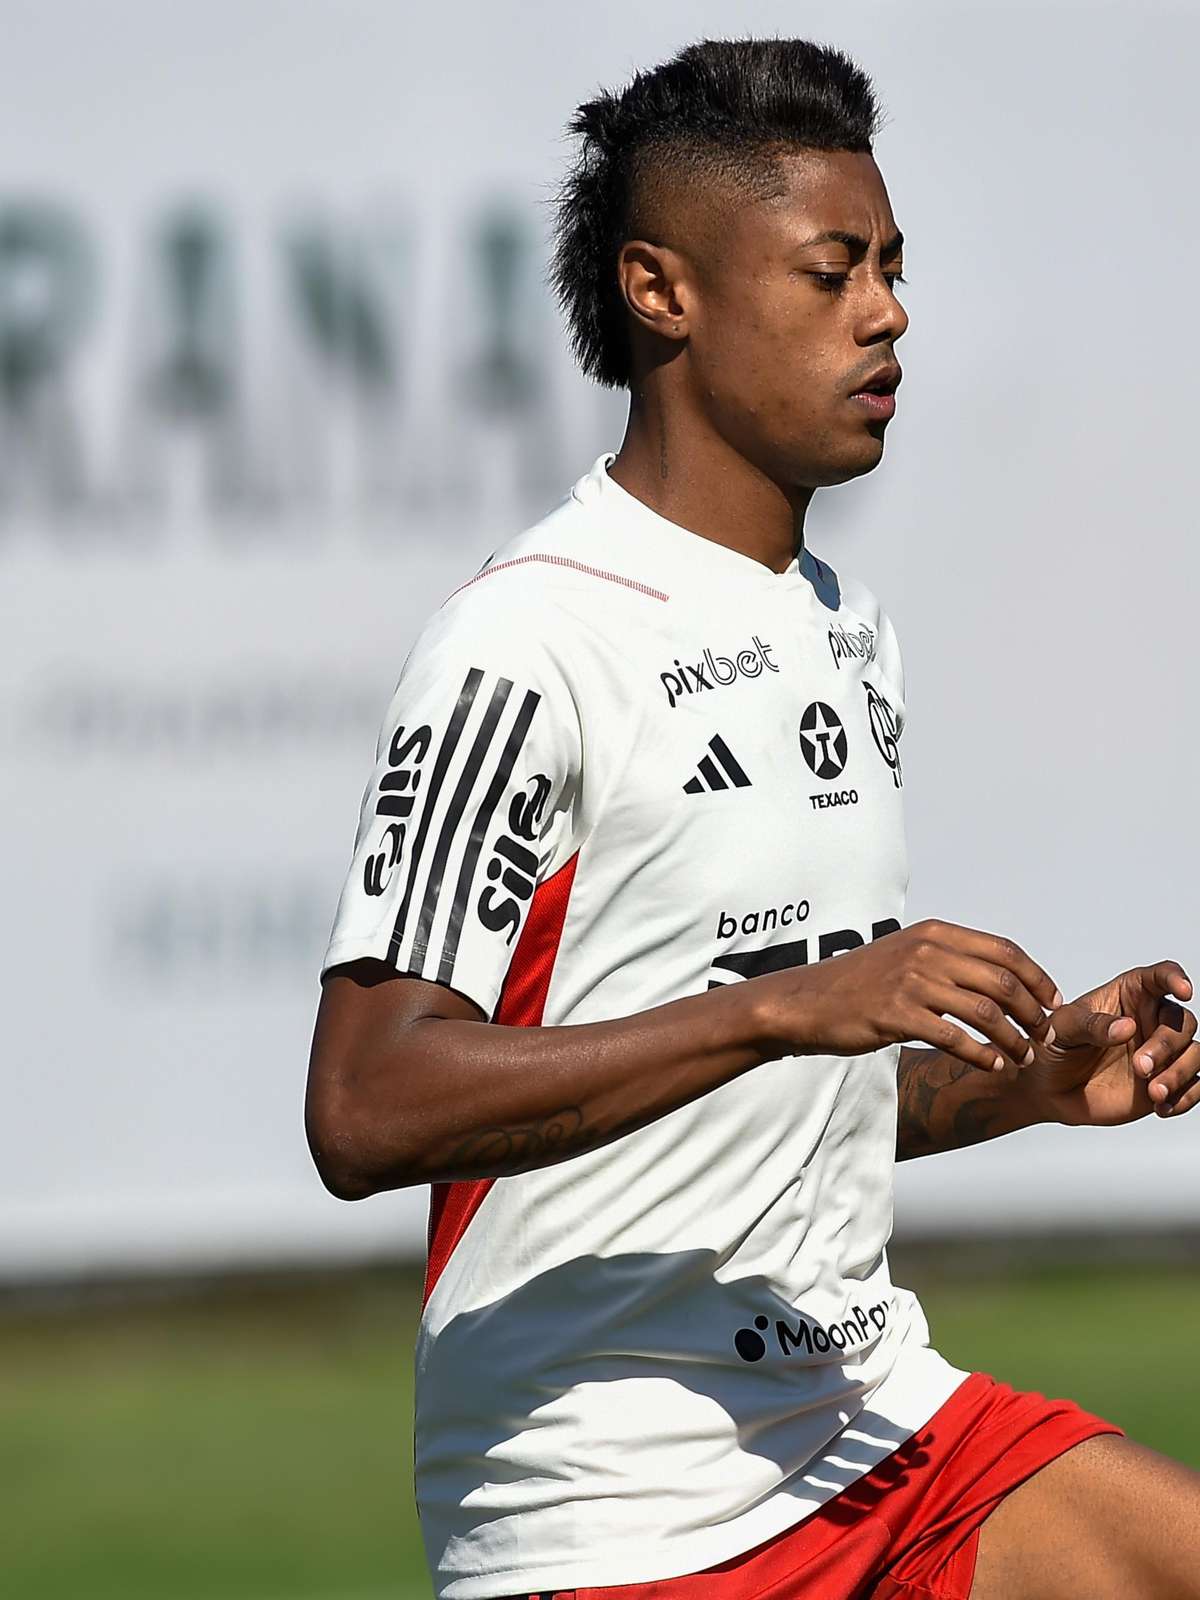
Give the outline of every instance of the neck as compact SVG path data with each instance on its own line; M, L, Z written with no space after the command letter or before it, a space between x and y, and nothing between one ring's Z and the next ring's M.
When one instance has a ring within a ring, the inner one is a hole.
M814 490L806 488L782 489L692 413L685 424L670 425L661 404L655 404L643 389L633 391L624 439L608 473L619 485L662 516L704 538L737 551L780 573L802 552L805 514Z

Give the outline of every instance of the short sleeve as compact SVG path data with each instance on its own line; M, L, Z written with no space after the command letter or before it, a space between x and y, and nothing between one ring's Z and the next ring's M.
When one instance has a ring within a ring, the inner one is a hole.
M573 697L546 639L526 634L501 635L486 615L459 605L437 614L425 628L405 663L380 733L375 767L363 796L353 854L321 969L371 956L402 972L452 987L492 1015L535 890L569 855L581 763L580 721Z

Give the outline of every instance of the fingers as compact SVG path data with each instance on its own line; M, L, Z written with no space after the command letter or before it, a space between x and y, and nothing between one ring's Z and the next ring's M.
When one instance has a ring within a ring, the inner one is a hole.
M1038 964L1012 939L971 929L957 929L958 933L963 936L957 943L967 954L1012 973L1029 992L1046 1008L1052 1009L1063 1004L1063 994L1042 967Z
M1064 1048L1087 1046L1094 1048L1105 1048L1113 1044L1128 1043L1138 1032L1136 1019L1092 1010L1087 1000L1079 1000L1055 1010L1051 1019L1058 1044Z
M1137 969L1142 986L1150 993L1165 997L1172 996L1178 1000L1186 1001L1192 997L1193 987L1190 979L1177 962L1168 960Z
M1156 1114L1163 1116L1175 1116L1187 1112L1200 1102L1200 1045L1193 1043L1187 1047L1170 1067L1162 1072L1151 1084L1148 1091L1153 1102Z
M973 1067L989 1072L1001 1071L1012 1064L997 1052L994 1044L981 1042L951 1020L933 1011L924 1011L919 1014L905 1035L913 1040L927 1044L947 1055L954 1057Z
M1173 1001L1165 1000L1158 1004L1158 1025L1136 1052L1133 1061L1134 1069L1139 1075L1149 1078L1160 1072L1184 1050L1195 1036L1197 1027L1197 1017Z
M1189 1086L1196 1073L1200 1054L1194 1044L1197 1031L1197 1017L1171 1000L1162 1000L1158 1009L1159 1024L1143 1045L1139 1046L1133 1058L1134 1072L1151 1080L1148 1093L1157 1110L1163 1108Z
M960 957L951 971L952 978L963 989L988 998L1021 1025L1028 1038L1022 1046L1018 1059L1025 1055L1029 1039L1048 1044L1053 1042L1054 1034L1048 1015L1032 992L1011 969L973 957ZM976 1018L968 1018L974 1026Z
M929 1010L946 1018L955 1018L980 1032L1004 1054L998 1059L995 1050L985 1051L988 1066L997 1070L1010 1062L1024 1066L1033 1063L1034 1052L1029 1040L1006 1016L1000 1005L987 994L946 981L929 983L924 999Z

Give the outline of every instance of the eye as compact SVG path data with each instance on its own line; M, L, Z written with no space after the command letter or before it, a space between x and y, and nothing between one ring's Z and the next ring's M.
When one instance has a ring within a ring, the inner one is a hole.
M822 290L831 294L837 294L843 289L849 277L849 273L827 273L815 272L810 275ZM900 273L884 274L890 288L894 291L897 285L904 285L908 280Z

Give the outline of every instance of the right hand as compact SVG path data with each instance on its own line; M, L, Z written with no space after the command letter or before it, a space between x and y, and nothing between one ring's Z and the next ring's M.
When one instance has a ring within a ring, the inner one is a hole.
M1028 1065L1033 1061L1032 1039L1044 1044L1054 1037L1045 1010L1062 1004L1062 994L1047 973L1010 939L932 919L881 937L869 944L806 967L792 969L753 980L771 988L764 991L768 1030L774 1041L803 1054L857 1055L897 1043L924 1043L985 1071ZM980 1031L989 1043L974 1038L960 1023Z

